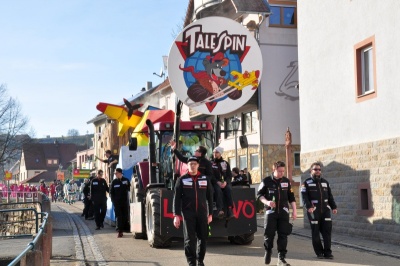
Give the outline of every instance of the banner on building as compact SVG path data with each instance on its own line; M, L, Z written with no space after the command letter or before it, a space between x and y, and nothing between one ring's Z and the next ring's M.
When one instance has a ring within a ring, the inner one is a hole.
M76 179L80 179L89 178L90 176L90 174L91 170L89 169L74 169L73 172L73 178Z

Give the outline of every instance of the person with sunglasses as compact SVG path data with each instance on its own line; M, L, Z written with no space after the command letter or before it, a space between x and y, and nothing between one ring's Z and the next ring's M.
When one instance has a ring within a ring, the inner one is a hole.
M273 174L263 179L259 186L257 193L257 198L265 205L264 228L264 245L265 251L264 260L265 264L269 264L271 261L271 257L275 234L276 231L278 236L277 242L278 256L278 266L283 266L290 265L285 260L287 252L288 235L290 235L292 227L290 223L289 204L290 203L292 210L292 218L294 221L297 217L297 213L295 197L289 179L284 176L285 170L285 163L281 161L278 161L273 164Z
M328 181L321 176L322 166L323 166L321 162L313 162L310 168L311 176L304 181L301 187L301 191L304 204L307 211L307 215L310 223L312 235L312 244L318 259L333 259L331 247L331 239L332 225L331 212L336 215L337 211L337 206L334 200ZM322 234L324 245L321 244L320 233Z

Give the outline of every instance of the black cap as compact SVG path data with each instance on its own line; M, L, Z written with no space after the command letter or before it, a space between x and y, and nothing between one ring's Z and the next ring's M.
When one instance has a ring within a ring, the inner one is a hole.
M195 162L199 163L199 159L196 157L190 157L188 160L188 162L193 161L197 161Z

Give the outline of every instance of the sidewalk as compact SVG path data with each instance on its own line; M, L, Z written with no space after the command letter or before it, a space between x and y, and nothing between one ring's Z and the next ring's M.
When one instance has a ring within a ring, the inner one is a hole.
M333 227L332 240L332 245L340 245L378 254L394 257L400 259L400 247L396 245L390 244L386 244L370 240L364 239L359 237L346 235L335 233ZM293 223L293 230L292 234L298 236L304 237L310 239L310 245L312 245L311 240L311 229L307 228L304 228L304 218L302 212L297 219ZM258 214L257 217L258 230L263 230L264 216L263 214Z

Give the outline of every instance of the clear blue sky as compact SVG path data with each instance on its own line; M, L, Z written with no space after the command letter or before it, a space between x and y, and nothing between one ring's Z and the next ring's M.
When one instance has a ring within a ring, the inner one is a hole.
M182 0L58 0L0 0L0 84L6 84L10 96L18 99L24 114L30 121L30 125L36 132L36 137L44 137L48 135L55 137L66 135L69 129L77 129L80 134L94 133L93 124L86 123L100 113L95 109L98 102L120 103L124 97L128 98L137 93L145 86L147 81L152 81L154 86L164 81L152 73L159 73L163 64L162 56L168 54L175 35L179 33L186 11L188 1Z

